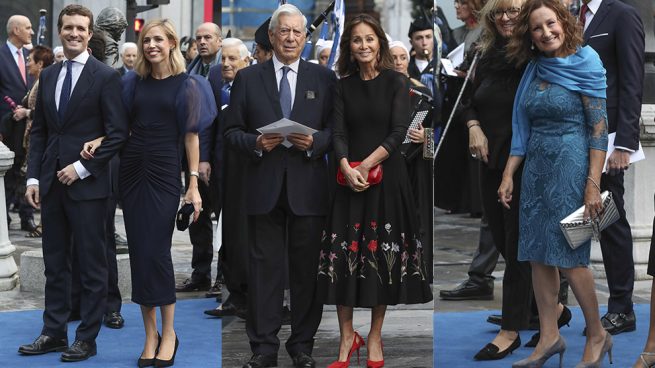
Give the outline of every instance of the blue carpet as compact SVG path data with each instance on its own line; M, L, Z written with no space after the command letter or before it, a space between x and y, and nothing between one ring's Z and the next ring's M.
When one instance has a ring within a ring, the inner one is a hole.
M37 356L22 356L17 353L19 345L30 343L39 335L42 325L42 310L37 310L0 313L0 367L6 368L31 367L82 367L86 368L103 367L136 367L136 362L143 348L144 332L139 306L134 304L123 304L122 313L126 321L124 328L115 330L103 326L97 339L98 354L86 361L78 363L64 363L60 361L60 353L53 353ZM214 298L207 299L179 300L176 305L175 326L180 342L175 361L175 367L221 367L221 320L204 315L203 311L218 306ZM73 343L78 322L68 324L69 343Z
M531 354L532 348L521 347L504 359L495 361L476 361L472 358L477 352L494 338L498 331L498 327L486 322L488 315L501 313L497 311L481 311L479 312L459 312L435 313L434 322L434 360L436 368L505 368L510 367L511 363L527 357ZM633 332L620 334L614 337L613 360L614 364L610 366L606 356L602 367L615 367L620 368L631 367L643 349L647 337L649 316L649 304L634 305L637 318L637 330ZM580 307L571 308L573 316L570 327L564 326L560 331L566 341L567 349L564 355L563 367L574 367L582 357L585 339L581 334L585 324ZM527 342L535 331L522 331L520 335L523 345ZM558 367L559 357L552 357L544 367ZM606 311L606 306L601 306L601 317Z

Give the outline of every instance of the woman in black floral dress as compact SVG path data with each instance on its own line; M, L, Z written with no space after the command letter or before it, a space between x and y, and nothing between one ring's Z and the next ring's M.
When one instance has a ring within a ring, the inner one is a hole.
M398 149L405 137L409 122L410 103L407 77L393 70L393 62L384 32L377 21L368 15L360 15L353 18L346 26L340 45L338 72L342 77L338 84L335 102L334 148L340 171L343 175L343 185L338 185L324 235L320 255L318 275L319 299L326 304L336 304L342 339L337 360L329 368L348 367L351 354L365 344L364 340L354 331L352 323L353 307L372 307L372 321L367 344L367 367L380 367L384 365L381 335L381 330L387 305L424 303L433 300L427 273L420 236L421 232L430 230L429 224L423 229L419 227L418 217L404 160ZM379 163L383 168L382 180L376 185L369 175Z

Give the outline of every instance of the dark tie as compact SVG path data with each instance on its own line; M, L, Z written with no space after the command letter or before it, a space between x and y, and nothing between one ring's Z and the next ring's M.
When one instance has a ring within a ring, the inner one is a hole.
M280 102L282 113L284 118L289 118L291 111L292 106L291 101L292 101L291 94L291 90L287 75L290 69L287 65L282 67L283 75L280 82L279 92L280 96Z
M586 21L586 14L589 9L588 6L588 2L589 4L590 0L582 0L583 5L581 6L580 10L579 19L584 31L584 29Z
M229 95L230 94L231 86L229 83L227 83L223 85L222 90L226 92Z
M63 121L64 115L65 114L70 97L72 86L72 65L74 61L69 60L65 62L66 66L66 74L63 83L59 101L59 106L58 113L60 121Z
M201 68L200 74L204 77L206 77L208 74L210 66L209 64L203 64Z

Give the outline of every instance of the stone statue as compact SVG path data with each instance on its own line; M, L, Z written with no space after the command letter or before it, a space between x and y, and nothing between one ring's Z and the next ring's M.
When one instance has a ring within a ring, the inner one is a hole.
M113 7L106 7L97 15L95 26L95 31L101 31L105 39L106 48L105 55L106 56L105 63L109 65L115 65L119 58L119 47L118 43L121 38L122 33L124 32L128 25L126 18L120 9Z

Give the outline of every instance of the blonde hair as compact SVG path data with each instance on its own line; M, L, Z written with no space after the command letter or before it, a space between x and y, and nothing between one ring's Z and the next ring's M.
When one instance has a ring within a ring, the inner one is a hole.
M140 33L137 43L137 57L134 70L142 79L146 77L152 72L152 67L149 61L144 57L143 48L143 40L146 34L152 29L159 26L173 46L169 53L169 64L172 75L177 75L185 72L186 71L184 58L181 52L179 38L176 33L173 23L167 19L155 19L147 22Z
M521 8L525 0L488 0L479 13L479 21L482 25L483 29L479 44L479 48L483 54L493 48L497 40L503 38L503 36L499 34L496 28L496 21L494 17L494 12L499 9L514 7L521 9Z

